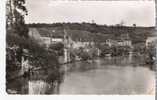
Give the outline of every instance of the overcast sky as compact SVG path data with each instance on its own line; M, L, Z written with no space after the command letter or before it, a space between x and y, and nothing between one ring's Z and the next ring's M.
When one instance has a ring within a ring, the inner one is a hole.
M155 6L154 1L106 1L95 1L69 2L65 2L50 0L26 0L27 2L26 7L27 5L28 13L29 14L26 18L26 23L45 23L64 22L92 22L93 19L97 24L101 24L114 25L120 23L122 20L124 23L124 25L131 25L135 23L139 26L154 26L155 24Z

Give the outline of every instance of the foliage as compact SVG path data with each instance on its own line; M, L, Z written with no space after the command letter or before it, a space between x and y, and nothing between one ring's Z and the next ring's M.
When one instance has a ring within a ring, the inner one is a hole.
M58 56L62 56L63 55L64 45L65 44L58 42L60 43L55 43L50 45L49 48L50 51L55 51L56 52Z
M110 54L111 52L111 48L106 44L99 44L98 47L101 51L101 56L105 56L105 54Z
M115 47L111 47L111 55L114 56L120 56L129 55L129 50L130 52L131 48L127 46L113 46Z
M22 37L28 38L28 28L26 24L25 23L24 18L26 14L27 16L27 10L25 6L25 0L8 0L8 5L7 5L8 7L6 8L10 9L10 10L7 15L7 19L8 17L7 21L11 20L9 21L11 22L7 22L7 27L8 29L11 28L10 31L16 34L17 34Z
M91 58L88 52L82 52L80 55L81 59L85 61L86 60L92 59Z
M17 64L15 63L19 62L16 60L19 60L20 64L20 69L21 67L21 59L23 52L21 52L25 49L27 49L29 52L29 62L33 67L32 71L33 70L36 68L41 68L42 70L46 70L45 73L46 74L42 76L44 77L44 76L48 77L46 78L47 80L51 79L49 78L51 75L51 78L55 79L59 79L60 75L60 70L57 57L55 53L53 52L51 52L46 49L36 41L28 36L28 28L24 20L25 15L27 15L27 10L25 6L25 0L9 0L8 3L7 8L10 8L11 11L7 13L8 19L6 20L11 22L7 22L7 32L6 36L7 48L11 48L15 46L18 47L19 50L15 49L14 52L9 52L11 51L7 50L7 56L6 60L7 66L7 70L12 67L17 68ZM7 75L13 71L13 70L9 70L11 71L7 71ZM18 70L16 69L14 70L16 71ZM11 59L10 57L11 55Z
M89 48L87 52L86 49L87 48L84 48L80 47L79 49L75 50L75 54L83 60L87 60L92 59L96 56L96 52L94 48Z
M56 51L63 49L64 47L63 43L55 43L50 45L49 49L58 50Z
M79 31L77 33L79 34L73 34L76 32L72 32L70 33L74 35L73 37L72 35L72 39L74 37L82 38L83 41L84 38L86 39L91 38L91 40L105 42L105 40L109 38L112 39L120 38L121 36L121 34L128 34L133 44L138 43L145 42L146 38L154 32L154 27L137 27L131 26L133 27L123 26L112 26L102 25L87 23L83 22L85 23L61 23L45 24L42 23L32 24L27 25L30 27L35 27L41 29L39 28L44 28L51 31L52 33L51 27L52 29L56 28L56 32L58 30L63 30L64 26L68 27L67 31L68 30L75 30ZM88 37L85 37L87 34ZM77 35L80 34L82 34L81 35ZM83 34L80 33L85 33Z

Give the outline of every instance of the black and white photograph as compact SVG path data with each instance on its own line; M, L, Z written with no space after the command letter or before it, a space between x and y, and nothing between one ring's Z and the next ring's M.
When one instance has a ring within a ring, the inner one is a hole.
M5 65L5 88L7 95L85 95L150 95L155 96L155 71L157 63L157 26L156 5L155 0L137 0L131 1L124 0L120 1L98 0L6 0L6 41L6 45L5 49L6 53Z

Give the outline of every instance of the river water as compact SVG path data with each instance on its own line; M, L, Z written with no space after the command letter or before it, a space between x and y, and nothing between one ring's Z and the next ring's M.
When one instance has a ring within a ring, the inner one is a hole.
M14 80L10 83L10 87L7 87L12 90L16 90L20 94L43 94L47 93L52 94L123 94L127 95L130 94L155 94L155 71L151 70L150 66L146 65L143 63L144 61L143 57L107 57L105 58L98 58L92 61L80 61L72 63L62 65L61 68L65 71L64 75L63 80L60 85L54 85L57 87L52 87L51 84L45 82L41 80L33 81L30 80L22 77Z
M64 76L64 80L60 86L60 89L59 94L154 94L155 92L155 72L149 69L149 66L143 65L142 66L141 62L139 58L132 60L131 61L129 57L125 58L121 58L111 58L97 59L93 61L87 62L86 61L73 63L61 66L66 70L66 72Z

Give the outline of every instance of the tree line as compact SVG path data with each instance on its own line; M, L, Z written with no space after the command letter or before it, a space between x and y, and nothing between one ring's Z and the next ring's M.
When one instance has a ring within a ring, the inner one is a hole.
M146 38L151 35L154 31L155 28L153 27L139 27L135 25L131 26L115 25L110 26L108 25L99 25L95 23L89 23L84 22L80 23L54 23L50 24L40 23L36 23L28 24L28 27L42 28L55 27L59 27L61 29L65 28L65 25L67 29L72 30L76 30L87 31L91 33L91 35L94 35L95 37L101 34L102 35L108 35L112 38L110 39L117 39L115 38L120 37L121 34L128 34L133 43L144 42L145 42Z

